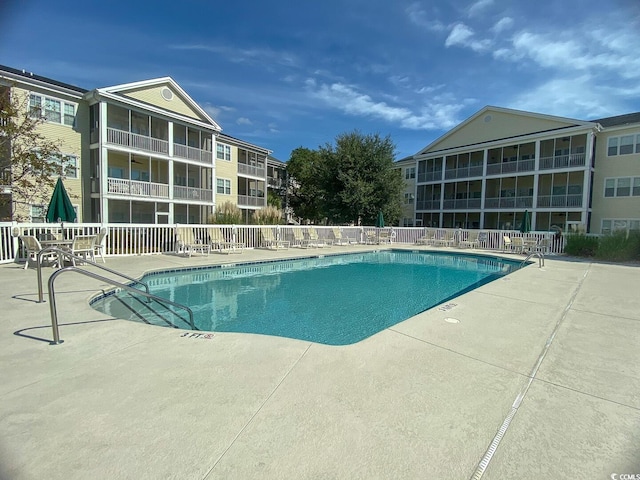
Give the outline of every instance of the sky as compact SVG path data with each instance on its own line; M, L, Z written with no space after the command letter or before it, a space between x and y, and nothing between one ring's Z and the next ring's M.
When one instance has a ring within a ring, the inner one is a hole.
M169 75L222 127L224 133L273 151L273 156L285 162L296 147L314 148L333 143L338 135L353 131L390 137L396 146L396 160L414 154L487 105L586 120L640 111L640 0L548 0L526 1L500 0L323 0L216 1L212 0L152 1L0 0L0 63L90 90Z

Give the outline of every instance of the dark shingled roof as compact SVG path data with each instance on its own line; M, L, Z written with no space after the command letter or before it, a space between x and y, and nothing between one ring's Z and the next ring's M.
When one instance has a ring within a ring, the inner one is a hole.
M598 123L604 127L609 127L629 124L640 123L640 112L621 115L594 120L591 121Z
M86 93L89 90L55 80L46 77L40 76L24 70L20 70L2 65L0 65L0 69L13 74L21 76L28 79L33 79L42 82L61 87L67 89L75 91L82 94Z

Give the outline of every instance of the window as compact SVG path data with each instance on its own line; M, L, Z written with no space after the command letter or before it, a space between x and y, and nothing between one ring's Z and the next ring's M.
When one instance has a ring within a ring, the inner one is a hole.
M617 232L628 232L631 230L640 230L640 219L603 219L601 226L601 233L606 235L607 234L611 234Z
M216 158L218 159L230 161L231 159L231 150L230 146L225 145L221 144L217 144L216 147Z
M630 178L618 178L617 181L616 197L630 196L630 192L631 180Z
M217 186L216 193L230 195L231 193L231 181L228 179L224 179L218 178L217 180L216 178Z
M30 115L38 117L43 116L48 122L61 124L69 126L73 126L75 122L76 105L57 99L36 94L30 94L29 101L29 105Z
M30 208L31 223L46 223L46 205L31 205Z
M413 204L414 202L414 194L410 193L405 193L404 196L404 203L407 204Z
M619 178L611 178L605 179L605 186L604 197L619 197L640 196L640 177L621 177Z
M78 178L78 174L77 157L73 155L63 155L60 157L52 157L48 161L56 167L55 175L64 176L68 178Z
M636 153L640 153L640 134L633 134L631 135L626 135L619 137L609 137L608 142L607 155L610 156L623 155Z
M605 182L605 191L604 196L607 197L614 197L615 189L615 179L606 179Z
M405 178L408 179L414 179L415 177L415 167L409 167L411 168L406 168L405 173Z

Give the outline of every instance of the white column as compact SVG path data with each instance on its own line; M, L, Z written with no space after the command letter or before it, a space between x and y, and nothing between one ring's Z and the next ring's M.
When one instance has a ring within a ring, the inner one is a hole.
M484 228L485 203L486 193L486 181L487 169L488 153L488 149L483 149L483 170L482 174L481 197L481 210L480 225L480 229Z
M99 213L101 223L106 224L109 220L108 199L106 196L108 192L108 149L104 146L107 138L107 106L106 102L100 102L99 107L99 116L100 120L99 136L100 146L98 150L99 154L100 182L100 197L99 201L100 207Z
M585 150L585 163L583 179L583 195L582 202L581 221L587 228L589 207L589 196L593 174L593 167L592 169L593 162L595 133L591 130L587 135L587 140Z

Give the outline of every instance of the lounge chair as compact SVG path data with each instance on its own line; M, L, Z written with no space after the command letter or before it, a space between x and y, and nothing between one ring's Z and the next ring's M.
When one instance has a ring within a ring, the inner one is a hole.
M525 246L524 239L521 237L515 237L511 239L512 246L511 244L511 246L512 250L516 253L523 253Z
M455 236L455 230L447 230L444 235L440 237L433 240L433 246L450 246L454 245L456 241Z
M542 238L538 243L535 248L535 252L539 252L545 255L549 254L549 244L550 242L548 238Z
M309 244L321 248L325 246L331 246L330 240L320 239L319 235L317 231L314 227L309 227L307 231L309 242Z
M104 226L100 231L95 240L94 245L94 260L96 255L100 255L104 263L106 263L104 255L104 251L106 247L105 240L108 234L108 229Z
M293 245L302 248L307 248L313 246L308 238L306 238L302 229L298 227L292 228L293 239Z
M509 251L513 251L512 250L513 245L510 237L506 235L504 235L503 238L503 249L502 247L503 252Z
M283 248L285 249L290 247L290 241L276 239L272 229L269 227L264 227L260 229L261 239L261 245L266 248L270 249L274 248L276 249Z
M352 238L342 235L341 229L337 227L333 227L332 229L333 241L335 245L348 245L357 244L356 238Z
M432 245L435 239L435 230L429 229L427 229L424 235L415 241L416 245Z
M461 248L466 248L464 247L474 248L478 246L479 244L478 238L479 232L477 231L469 231L465 240L461 240L458 245Z
M375 230L367 230L365 233L365 244L370 245L377 244L377 234Z
M75 236L70 247L65 249L71 254L77 257L82 257L86 260L90 260L95 262L95 244L97 237L96 235L82 235L80 236ZM73 266L76 266L76 258L71 259Z
M209 243L212 250L222 253L242 253L245 247L245 243L230 241L226 241L220 228L214 227L208 227L207 232Z
M377 244L382 244L386 243L390 244L392 243L392 239L391 230L381 229L378 233Z
M206 253L208 256L211 249L210 244L195 239L194 233L192 227L177 227L176 230L177 235L176 248L177 253L181 252L191 257L194 252Z
M38 240L35 236L25 235L19 235L18 237L26 249L27 251L27 257L25 263L24 269L26 270L28 268L30 259L37 262L39 252L43 249L43 248ZM54 263L54 267L55 266L59 265L59 257L57 253L51 251L51 254L45 255L42 260L46 259Z

